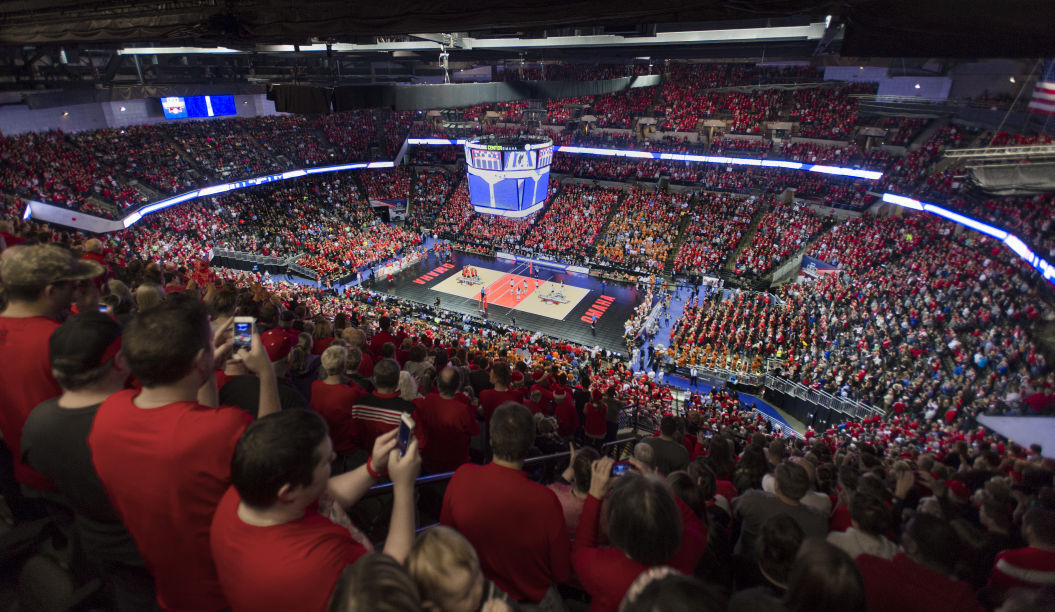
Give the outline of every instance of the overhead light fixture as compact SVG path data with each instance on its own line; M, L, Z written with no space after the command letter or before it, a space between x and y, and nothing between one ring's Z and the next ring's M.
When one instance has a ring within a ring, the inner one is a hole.
M62 117L67 117L69 116L69 112L68 111L64 111L62 114Z
M864 68L863 66L859 66L859 70L863 70Z
M1017 81L1016 80L1014 76L1012 76L1009 78L1009 82L1013 84Z
M126 111L126 107L125 106L121 106L120 109L121 112L125 112Z
M177 54L243 54L245 51L223 47L131 47L117 50L117 55L154 55Z
M922 86L918 83L917 83L914 85L915 89L920 89L921 87Z

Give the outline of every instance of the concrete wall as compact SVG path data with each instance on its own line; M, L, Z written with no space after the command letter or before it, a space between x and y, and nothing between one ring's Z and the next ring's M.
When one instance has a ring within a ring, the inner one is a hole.
M84 104L50 108L31 109L25 105L10 105L0 107L0 132L4 135L14 135L52 130L71 132L157 123L166 121L157 100L149 99L131 100ZM264 94L234 96L238 117L252 117L276 114L274 103L266 98Z

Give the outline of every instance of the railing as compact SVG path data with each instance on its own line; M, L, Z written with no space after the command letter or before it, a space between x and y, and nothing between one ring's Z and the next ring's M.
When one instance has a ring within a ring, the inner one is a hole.
M830 409L851 418L859 420L885 414L882 409L848 398L836 396L821 390L808 387L800 383L790 381L769 373L765 375L765 386L770 389L801 399L817 406Z
M763 386L765 382L763 374L744 371L740 371L723 368L711 368L696 366L698 377L728 384L737 384L749 386ZM689 378L691 366L677 368L677 373L685 378Z
M373 486L349 512L352 522L376 544L383 542L391 513L393 485L390 481ZM446 472L421 476L415 482L416 524L419 532L437 525L441 514L442 502L446 487L454 472ZM542 484L549 484L566 468L571 452L566 451L547 455L528 458L522 468L533 480ZM640 436L625 437L602 445L602 454L618 459L630 454Z

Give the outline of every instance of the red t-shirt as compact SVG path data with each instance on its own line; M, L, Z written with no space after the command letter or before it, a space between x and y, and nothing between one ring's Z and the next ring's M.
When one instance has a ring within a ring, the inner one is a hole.
M136 542L149 569L155 578L159 604L167 610L219 610L227 606L212 559L209 541L209 530L216 507L230 484L230 464L237 440L252 420L249 414L235 407L212 408L192 402L178 402L151 409L140 409L132 403L139 391L127 390L113 394L98 409L88 441L96 471L114 507Z
M463 464L469 463L469 448L471 436L480 434L479 424L468 409L467 405L455 399L445 399L436 392L415 401L417 408L413 414L417 427L425 430L424 437L430 442L423 452L423 465L426 472L433 473L440 473L453 471Z
M334 340L333 336L327 338L319 339L314 341L312 349L312 354L319 355L321 356L324 351L331 345Z
M676 553L665 563L687 575L693 575L695 568L706 549L708 534L708 528L695 514L690 507L675 495L674 500L681 513L683 525L683 531L681 543Z
M232 610L326 610L330 597L342 570L367 552L360 543L353 539L347 529L336 524L318 513L314 507L308 509L300 519L278 525L263 527L250 525L242 521L237 514L240 497L234 487L230 487L219 503L211 526L211 550L226 600Z
M898 553L891 561L868 554L860 554L854 559L864 580L868 611L873 612L893 610L954 610L966 612L981 612L983 608L976 599L972 590L967 583L949 577L916 563L903 553Z
M603 438L606 434L606 420L607 408L603 402L588 402L585 406L585 422L584 426L585 432L588 436L596 438Z
M374 360L365 347L361 351L362 359L358 369L358 373L365 378L371 378L373 374L374 364Z
M467 464L457 469L446 490L441 513L441 523L455 528L470 541L478 552L483 574L514 599L539 602L550 586L568 580L571 568L569 536L560 502L550 489L529 480L525 472L493 464L483 466Z
M572 401L570 395L566 395L564 401L557 403L554 412L559 424L558 433L561 437L570 437L578 430L580 424L578 414Z
M356 385L334 384L328 384L319 379L311 384L311 398L309 406L325 419L328 425L335 452L342 454L354 452L357 448L356 443L354 422L352 410L356 400L363 391Z
M480 404L483 410L486 425L489 427L490 421L497 407L506 402L510 401L520 403L523 399L522 395L518 392L510 390L504 391L497 391L493 389L489 389L480 391L479 398Z
M52 375L49 354L49 338L60 323L45 317L40 316L24 318L0 317L0 431L12 453L16 479L21 483L37 489L48 490L54 489L46 478L21 461L21 435L26 418L35 406L44 401L62 395L62 389Z

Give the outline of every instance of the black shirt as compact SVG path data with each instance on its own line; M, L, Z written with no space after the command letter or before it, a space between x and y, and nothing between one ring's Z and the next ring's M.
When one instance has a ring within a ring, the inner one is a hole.
M100 404L75 409L59 408L57 397L41 403L27 417L22 434L22 460L46 477L58 489L55 499L75 512L74 520L87 555L97 560L122 562L131 565L142 566L143 562L135 543L112 506L94 468L87 440Z
M258 416L260 395L260 380L256 375L248 374L235 377L229 380L219 392L219 401L221 405L236 406L248 412L255 420ZM308 409L308 401L286 380L279 378L277 382L281 410L298 409Z

